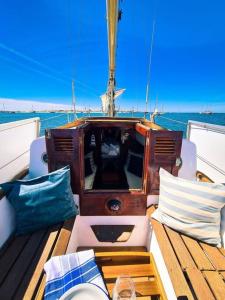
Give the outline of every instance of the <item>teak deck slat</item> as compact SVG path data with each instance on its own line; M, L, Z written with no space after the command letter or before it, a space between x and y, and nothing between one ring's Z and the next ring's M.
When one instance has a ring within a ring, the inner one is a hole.
M224 280L225 282L225 271L221 271L220 273Z
M196 266L193 260L184 243L180 235L176 232L167 227L166 226L166 231L169 237L172 242L172 245L176 252L178 258L183 269L185 269L189 267L194 267Z
M14 237L6 250L1 253L0 262L1 269L0 270L1 279L0 286L0 298L5 300L10 299L25 299L29 300L34 298L39 299L43 299L45 284L45 278L43 268L44 264L53 254L56 255L65 254L74 222L74 218L63 223L34 233L26 236Z
M203 277L201 271L195 268L188 268L187 267L186 272L191 283L198 300L215 300L215 298L212 293L209 287Z
M225 249L224 248L220 248L219 251L223 254L221 255L225 256Z
M31 263L34 256L42 240L44 235L44 231L43 230L39 231L38 231L33 234L24 248L21 254L19 260L18 258L10 271L10 276L7 276L3 284L0 289L0 294L3 299L9 299L13 298L14 293L16 292L28 268Z
M31 297L26 297L25 294L26 291L28 286L30 286L36 267L38 264L40 260L44 249L46 244L48 241L50 233L50 232L54 230L48 229L50 230L46 230L46 232L42 241L36 252L34 257L29 265L29 266L16 292L14 296L15 299L31 299ZM37 275L37 279L39 279L38 277Z
M29 286L24 296L25 299L31 299L41 278L41 277L43 274L43 268L45 263L48 259L50 255L51 251L57 237L59 230L59 228L57 228L57 229L50 232L48 239L46 243L43 251L39 260L35 268L34 269L33 275L29 283Z
M189 237L182 235L181 235L183 240L192 256L199 270L214 270L214 268L208 259L205 255L205 254L201 247L197 241Z
M174 276L177 272L177 268L182 272L185 279L194 298L199 300L212 299L225 299L225 273L224 266L225 262L224 249L215 247L193 239L193 238L183 235L151 218L151 222L163 256L169 274L177 297L180 291L176 283L180 281L179 277ZM178 258L179 264L175 264L174 256ZM183 295L190 299L185 290L183 290ZM147 214L149 215L155 210L151 207L151 213ZM173 249L173 254L171 253L170 249Z
M188 298L189 300L194 298L190 289L187 283L178 261L165 231L162 225L152 218L151 221L153 228L156 233L156 237L163 255L165 263L173 285L175 292L177 297L181 297L185 294Z
M56 256L65 254L69 241L70 237L74 222L74 221L73 217L72 219L65 221L62 227L55 245L53 250L51 256ZM40 284L36 295L36 299L43 299L44 293L45 284L46 280L46 275L44 274L40 282Z
M28 241L30 237L31 236L27 235L25 236L21 236L17 237L17 239L12 240L10 244L8 245L7 250L5 249L4 253L2 253L0 261L0 271L1 269L0 276L0 286L2 282L7 275L11 268L15 262L17 258L20 254L24 247ZM16 252L15 250L16 248Z
M200 243L201 246L209 259L214 267L216 268L214 269L221 271L225 271L225 256L221 253L217 247L214 247L204 243Z
M225 298L225 284L223 280L221 275L217 272L211 271L203 271L204 275L205 275L208 282L217 300L224 300Z

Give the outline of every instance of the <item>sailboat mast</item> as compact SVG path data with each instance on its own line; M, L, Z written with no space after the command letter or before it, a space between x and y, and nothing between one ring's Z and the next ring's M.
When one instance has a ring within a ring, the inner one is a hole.
M116 52L117 34L118 12L118 0L106 0L107 10L107 16L108 38L108 42L109 64L109 76L107 92L108 104L108 116L110 117L114 117L115 115L115 106L114 102L115 88L116 83L115 80L115 64Z
M75 94L74 90L75 84L73 79L72 82L72 102L74 115L74 119L76 119L76 114L75 99Z
M146 118L146 116L148 111L148 107L149 91L150 82L151 70L152 57L153 47L154 40L155 28L155 19L153 22L152 36L151 39L150 52L149 59L148 70L148 74L146 90L146 104L144 117Z

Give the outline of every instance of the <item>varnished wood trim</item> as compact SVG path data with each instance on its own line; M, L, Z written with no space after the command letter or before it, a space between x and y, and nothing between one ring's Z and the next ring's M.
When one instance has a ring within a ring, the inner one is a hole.
M76 127L84 123L85 121L85 119L83 118L81 118L79 119L64 125L57 127L59 129L67 129L71 128Z
M137 256L135 257L139 256L150 257L150 253L148 252L131 251L114 251L112 252L96 252L95 255L97 257L105 257L112 256L110 257L115 256Z
M137 123L135 127L136 131L143 136L146 136L147 132L151 129L150 128L140 123Z
M196 174L197 179L202 182L207 182L212 183L215 182L208 177L208 176L203 173L199 171L197 171Z
M115 278L115 279L122 274L125 274L131 277L154 276L153 270L151 265L149 264L136 264L138 265L133 264L131 265L123 265L107 266L103 266L102 269L103 275L105 280L107 279L111 279Z
M151 129L156 130L166 130L168 129L164 128L157 124L150 122L152 121L144 120L143 124L146 126L147 126Z

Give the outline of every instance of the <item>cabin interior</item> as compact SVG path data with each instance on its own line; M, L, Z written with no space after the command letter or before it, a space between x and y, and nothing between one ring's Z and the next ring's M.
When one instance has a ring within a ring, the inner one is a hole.
M142 187L143 170L145 138L133 128L109 127L94 127L94 126L85 132L84 141L84 150L85 190L100 190L107 189L105 190L116 189L120 190L137 189L141 189Z

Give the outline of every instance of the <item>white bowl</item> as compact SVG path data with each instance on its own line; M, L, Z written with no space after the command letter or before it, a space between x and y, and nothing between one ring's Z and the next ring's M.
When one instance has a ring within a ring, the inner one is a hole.
M65 293L61 296L59 300L109 300L108 296L105 293L102 289L97 286L93 284L87 283L82 283L84 284L79 284L75 286L70 289Z

